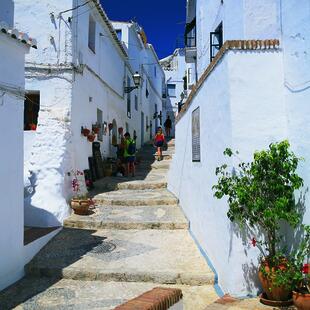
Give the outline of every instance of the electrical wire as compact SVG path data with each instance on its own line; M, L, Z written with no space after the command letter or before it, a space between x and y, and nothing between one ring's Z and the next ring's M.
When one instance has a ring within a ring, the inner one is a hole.
M90 0L88 1L83 4L77 6L73 8L63 11L60 12L58 16L59 16L65 13L73 11L80 8L81 7L85 6L86 5L91 2Z

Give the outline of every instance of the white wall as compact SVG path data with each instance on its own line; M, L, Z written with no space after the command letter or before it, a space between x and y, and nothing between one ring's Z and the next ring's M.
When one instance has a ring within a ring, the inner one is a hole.
M241 296L257 292L258 286L256 282L257 250L249 247L250 236L242 240L238 232L233 228L226 215L228 208L225 200L216 200L213 196L212 186L216 183L215 168L228 160L222 155L226 147L231 147L235 150L239 150L241 160L250 161L254 150L266 148L270 142L277 141L288 137L286 122L286 110L284 102L282 54L278 52L237 52L231 51L225 56L208 78L193 100L192 104L186 113L176 125L176 151L169 174L169 189L180 198L180 204L190 222L191 229L202 247L207 253L219 276L219 283L223 290L233 295ZM200 105L201 147L201 163L192 163L191 112ZM274 70L270 70L271 63ZM235 161L228 164L237 164Z
M167 93L166 108L164 121L166 120L166 116L169 115L173 123L172 126L172 135L174 135L174 128L175 124L174 117L178 112L178 104L181 100L181 94L184 93L184 78L187 74L187 68L191 66L186 64L185 59L185 53L184 49L177 49L171 57L171 69L164 66L168 63L166 62L162 63L163 69L165 74L166 84L172 84L176 85L176 97L169 97L168 92ZM195 73L192 69L193 77L193 82L195 78Z
M13 0L1 0L0 5L0 21L4 21L5 22L12 28L14 24L14 4Z
M285 93L285 100L288 118L287 124L289 132L289 139L295 152L306 160L300 164L300 172L305 181L306 187L310 185L310 143L309 139L310 125L310 110L309 106L310 98L310 39L310 2L306 0L296 1L298 0L283 0L281 10L282 16L281 20L284 63L284 71L285 77L284 81ZM309 193L306 196L306 204L307 208L304 221L310 225L310 208Z
M1 229L0 238L0 290L19 279L23 274L23 231L24 227L23 194L23 100L7 93L3 94L0 89L0 130L2 134L0 138L1 147L0 180L1 211L0 224ZM0 77L0 85L15 87L24 89L24 58L27 51L26 47L15 40L7 37L5 34L0 34L0 72L2 73Z
M33 190L29 195L25 197L25 221L26 225L44 227L61 225L63 220L69 215L70 210L67 203L71 193L70 181L66 174L71 170L72 153L71 128L70 130L71 114L72 83L68 81L72 80L71 73L58 75L60 77L44 77L44 76L26 79L26 90L40 91L40 109L37 129L31 150L32 155L29 162L25 162L25 169L31 170L30 180Z
M281 33L280 26L280 0L263 0L259 1L245 0L225 0L222 5L221 1L203 0L197 0L196 12L197 34L197 68L199 78L210 62L210 32L213 32L222 21L223 23L223 31L224 41L229 40L278 39Z
M72 63L71 25L67 21L67 16L72 16L72 12L63 15L63 19L58 19L57 17L60 12L72 8L72 1L55 0L51 1L47 0L14 0L15 6L15 23L17 28L31 34L38 42L38 50L33 49L26 58L26 62L42 64Z

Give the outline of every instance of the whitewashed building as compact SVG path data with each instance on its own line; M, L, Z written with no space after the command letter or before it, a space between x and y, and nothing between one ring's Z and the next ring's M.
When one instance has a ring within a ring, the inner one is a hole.
M310 2L306 0L297 1L287 0L265 0L261 1L243 0L188 0L186 34L189 43L186 47L186 60L197 68L198 82L193 88L178 117L176 127L176 152L169 175L169 189L177 195L187 217L190 221L193 235L211 261L218 275L218 282L222 290L236 296L244 296L251 293L255 295L259 288L256 279L258 250L249 246L249 240L242 240L226 216L228 206L224 200L217 200L213 197L212 186L216 183L215 168L228 160L223 155L223 150L228 147L239 151L241 160L250 162L254 151L267 148L270 142L288 139L294 152L306 160L300 166L300 173L304 180L306 189L310 184L310 70ZM310 197L306 194L306 210L304 221L310 223Z
M86 2L82 0L65 1L57 0L51 2L46 0L34 3L30 0L15 0L17 24L35 35L40 41L40 46L37 52L30 53L26 60L26 82L27 98L25 104L25 170L28 174L25 179L26 192L25 203L25 221L30 226L59 226L70 213L70 209L67 203L71 196L71 170L89 170L95 174L94 168L93 144L81 133L84 128L92 130L93 125L99 125L100 129L95 141L100 143L100 152L103 158L114 157L117 149L111 144L120 141L119 130L128 131L137 138L138 147L151 137L143 134L141 116L144 99L142 95L144 87L151 88L154 83L154 78L147 87L143 68L135 67L128 57L130 48L126 47L118 38L114 29L99 1L93 0ZM141 87L127 94L126 89L135 85L133 78L137 71L143 78ZM156 103L153 99L144 115L150 121ZM151 48L146 42L143 46L146 54ZM30 21L25 11L36 18ZM110 125L114 128L109 130Z
M0 139L1 147L0 158L1 162L0 167L0 183L1 205L0 228L0 290L14 282L23 276L24 272L24 219L23 196L23 106L25 87L25 72L24 68L25 60L25 56L31 47L36 47L37 43L27 35L14 28L14 8L13 1L9 0L5 0L0 2L0 129L2 134Z
M175 117L178 113L179 109L181 108L182 104L194 82L191 68L187 68L187 65L185 61L185 50L180 48L175 50L173 54L159 61L165 73L166 85L165 84L166 90L164 106L165 114L165 120L169 116L173 123L172 130L173 130L172 135L174 135Z
M165 77L164 72L159 63L159 60L153 46L147 41L147 37L142 27L135 22L126 22L114 21L113 24L119 39L125 47L128 54L130 64L135 72L139 72L142 78L142 84L140 88L133 93L134 106L132 108L132 112L133 123L136 127L135 129L140 142L143 143L150 140L154 136L156 128L163 123L163 90L165 86Z

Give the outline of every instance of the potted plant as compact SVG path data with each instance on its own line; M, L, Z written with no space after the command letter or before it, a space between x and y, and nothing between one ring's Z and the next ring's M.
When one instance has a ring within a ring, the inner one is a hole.
M113 123L109 123L108 126L109 134L110 136L111 131L112 131L114 126Z
M74 195L71 200L71 207L74 211L75 214L82 215L87 215L89 211L90 206L93 205L93 201L89 198L86 191L83 193L80 182L82 181L80 180L84 180L84 173L78 170L76 171L72 171L73 176L72 183L72 190L74 194Z
M100 131L100 125L99 124L96 124L92 125L92 131L96 134L98 134Z
M123 135L123 127L119 127L118 129L119 137L121 138Z
M270 144L269 149L253 153L254 157L251 163L240 162L237 169L233 168L230 172L226 164L216 168L216 173L219 182L213 186L214 196L219 199L227 197L229 209L227 214L228 218L242 229L247 228L252 237L252 245L258 247L261 253L259 272L259 277L267 300L284 301L290 300L295 283L295 263L290 256L282 247L281 242L283 238L280 228L281 223L285 222L295 229L301 223L301 214L294 198L294 191L300 189L303 185L303 180L296 172L297 167L300 160L289 148L289 141L281 141L283 142ZM238 156L238 152L234 153L231 149L226 149L223 154L229 157ZM262 235L258 238L258 232Z
M85 127L86 128L82 127L81 130L81 134L85 136L86 137L90 134L90 130Z
M304 227L305 235L303 240L300 245L298 253L296 256L297 258L297 267L296 277L298 280L297 286L293 292L293 301L295 306L300 310L305 310L310 309L310 265L309 261L310 257L310 225Z
M88 141L90 142L94 142L94 141L96 137L96 136L93 132L91 133L87 136Z

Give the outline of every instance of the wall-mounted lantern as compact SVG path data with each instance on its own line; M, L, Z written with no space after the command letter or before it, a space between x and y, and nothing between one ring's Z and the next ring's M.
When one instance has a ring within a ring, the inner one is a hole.
M141 76L137 71L133 76L133 78L135 86L125 87L124 90L125 93L129 93L135 89L139 88L141 84L142 77Z

